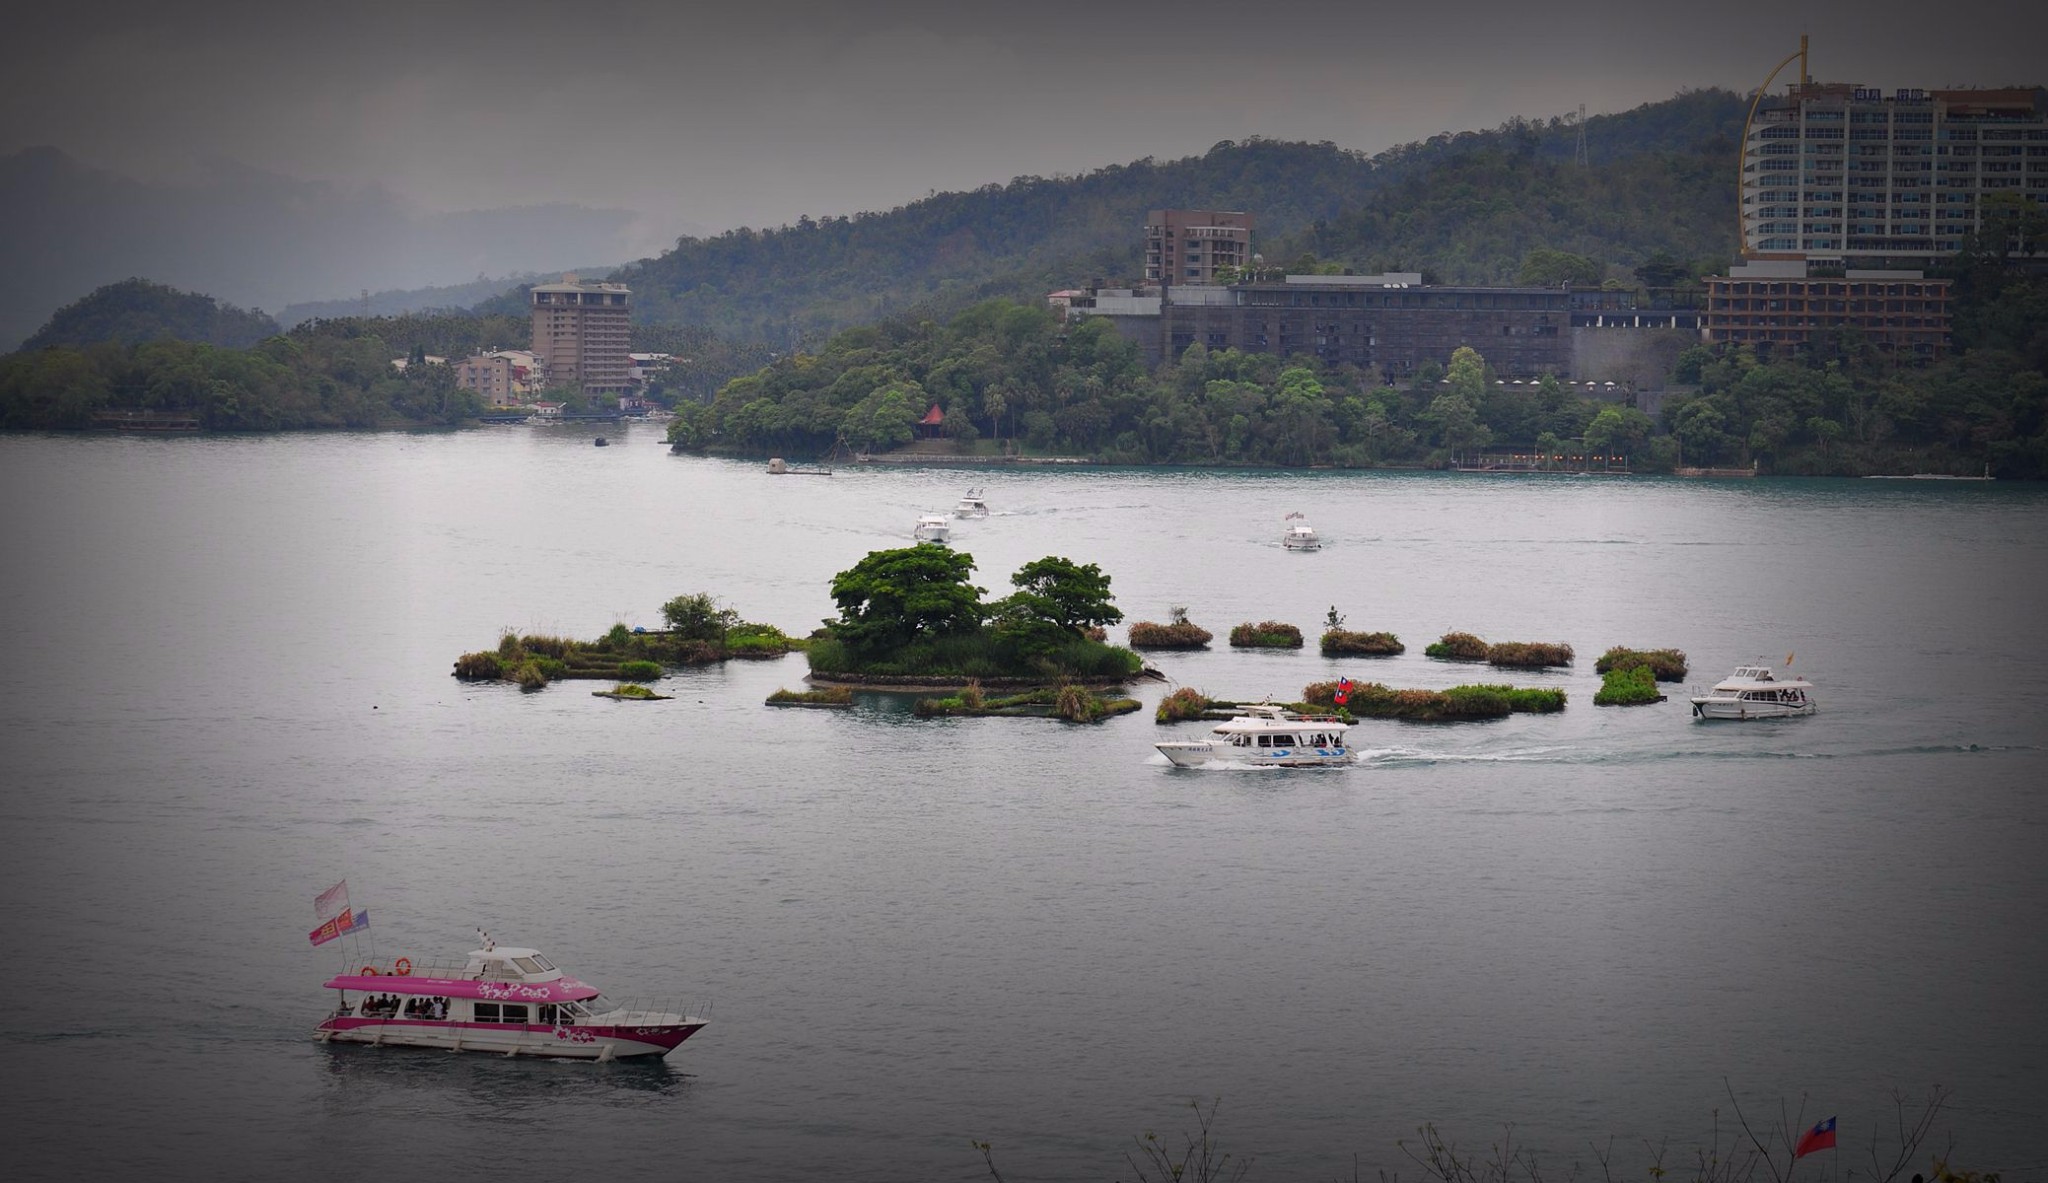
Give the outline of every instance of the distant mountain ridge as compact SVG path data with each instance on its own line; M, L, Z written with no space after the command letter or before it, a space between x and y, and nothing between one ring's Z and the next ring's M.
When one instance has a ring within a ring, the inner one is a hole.
M597 259L637 256L638 215L630 211L544 205L443 213L418 210L380 186L351 190L221 162L211 163L196 183L174 185L141 181L85 165L55 148L41 147L0 158L0 265L11 281L0 292L0 348L10 347L33 332L56 308L103 285L136 276L255 308L272 309L365 288L376 290L423 287L484 274L543 272Z
M390 317L416 313L466 309L527 285L555 280L563 271L521 273L494 277L480 277L467 283L369 292L366 297L328 299L287 304L277 315L278 322L286 329L309 320L359 316ZM618 264L566 268L567 272L595 276L616 271Z
M1576 164L1581 130L1575 120L1513 121L1494 130L1446 134L1370 156L1330 144L1260 139L1221 142L1204 155L1163 162L1148 158L1070 178L1025 177L967 192L939 193L895 209L680 240L676 248L613 273L635 289L636 318L652 324L699 324L724 334L787 347L851 326L903 314L940 317L990 296L1033 300L1050 290L1095 279L1126 281L1139 277L1141 228L1148 209L1179 207L1247 210L1259 219L1254 246L1275 263L1306 253L1362 269L1400 265L1453 283L1511 280L1524 254L1537 247L1574 251L1622 272L1661 253L1686 261L1730 257L1736 248L1733 169L1745 100L1729 91L1700 90L1585 122L1585 165Z

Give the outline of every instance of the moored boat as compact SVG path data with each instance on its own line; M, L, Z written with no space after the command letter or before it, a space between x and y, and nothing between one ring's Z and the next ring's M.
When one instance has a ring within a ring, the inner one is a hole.
M1214 762L1268 766L1309 766L1351 763L1355 758L1346 743L1349 724L1334 715L1303 715L1277 703L1259 703L1240 706L1242 713L1214 727L1207 739L1160 742L1154 745L1174 766L1197 767Z
M1708 720L1739 720L1780 718L1815 714L1817 707L1810 682L1798 677L1778 678L1767 665L1738 667L1727 679L1717 683L1707 694L1691 698L1694 717Z
M1304 515L1294 511L1286 516L1286 529L1283 535L1282 544L1284 548L1292 550L1311 551L1320 550L1322 543L1319 537Z
M315 1031L320 1042L344 1042L599 1060L664 1055L708 1024L706 1019L669 1011L629 1008L607 1000L595 987L566 975L533 948L497 947L488 938L463 962L415 967L407 957L335 976L324 985L339 992L339 1003Z

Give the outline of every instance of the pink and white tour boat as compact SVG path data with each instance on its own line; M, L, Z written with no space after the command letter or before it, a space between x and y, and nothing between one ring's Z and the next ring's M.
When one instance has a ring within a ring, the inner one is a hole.
M664 1055L708 1024L706 1019L685 1014L625 1008L611 1002L591 985L566 975L533 948L497 947L489 938L460 965L415 967L407 957L335 976L324 985L341 993L339 1003L317 1029L318 1040L611 1061L617 1058Z

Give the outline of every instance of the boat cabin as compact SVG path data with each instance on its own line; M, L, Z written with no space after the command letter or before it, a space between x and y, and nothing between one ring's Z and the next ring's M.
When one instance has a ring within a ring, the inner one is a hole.
M359 973L340 975L328 982L328 987L342 992L337 1014L359 1013L362 1017L425 1022L574 1026L616 1009L596 988L566 975L534 948L493 947L472 951L463 964L413 966L405 957L383 966L365 965ZM364 995L359 1002L351 1002L351 990Z

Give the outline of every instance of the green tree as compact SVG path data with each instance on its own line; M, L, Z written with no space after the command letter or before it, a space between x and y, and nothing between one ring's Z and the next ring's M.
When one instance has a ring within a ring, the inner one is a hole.
M1010 578L1017 591L993 607L999 635L1022 642L1027 651L1044 649L1085 635L1086 630L1123 620L1123 613L1113 605L1109 577L1095 564L1078 564L1059 556L1048 556L1024 565Z
M1555 286L1567 283L1589 286L1600 284L1605 272L1604 265L1592 258L1546 247L1537 247L1524 256L1516 280L1520 284L1535 286Z
M835 636L856 652L881 653L904 646L916 640L970 632L980 626L985 613L979 597L984 591L968 582L975 565L971 556L937 544L927 543L912 547L872 552L851 568L834 576L830 592L841 613L836 621L827 621Z
M693 640L722 642L728 630L740 621L737 612L722 606L708 593L678 595L663 605L659 611L669 628L681 637Z

